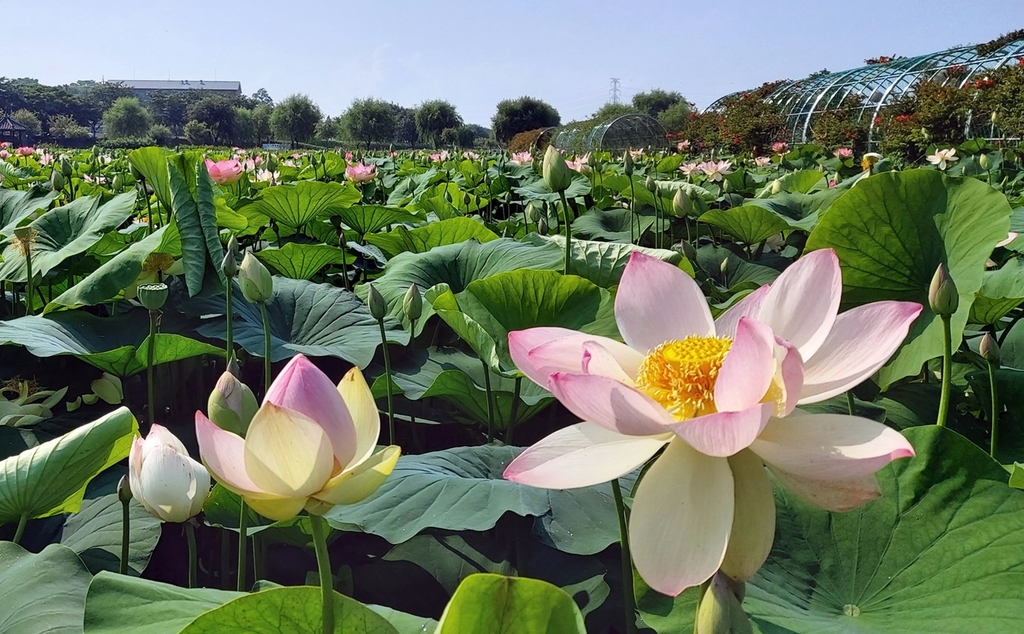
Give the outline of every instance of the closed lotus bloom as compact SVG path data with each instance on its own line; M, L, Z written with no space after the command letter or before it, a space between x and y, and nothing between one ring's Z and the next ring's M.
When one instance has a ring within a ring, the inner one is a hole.
M216 162L206 159L205 163L210 176L213 181L219 185L229 185L238 181L241 177L244 171L242 164L236 159L223 160Z
M380 429L380 419L372 393L358 368L351 369L337 386L302 354L292 359L272 384L246 432L245 438L220 428L200 412L196 412L196 430L202 459L217 481L243 498L248 505L267 518L281 521L294 517L304 509L313 514L322 515L335 505L357 503L377 490L394 468L400 454L400 447L390 446L375 452Z
M238 279L243 295L248 302L257 303L268 301L273 295L273 279L268 269L250 252L246 252L239 270Z
M347 166L345 170L346 178L357 184L365 183L373 180L376 176L375 166L362 164L351 165Z
M154 424L146 439L136 438L131 448L129 458L129 483L132 494L152 515L166 522L183 522L196 515L202 510L210 489L210 475L204 466L191 458L180 440L164 427Z
M544 158L542 166L542 174L544 182L551 191L556 192L560 192L564 191L571 185L573 174L567 165L565 160L561 153L552 146L548 146Z

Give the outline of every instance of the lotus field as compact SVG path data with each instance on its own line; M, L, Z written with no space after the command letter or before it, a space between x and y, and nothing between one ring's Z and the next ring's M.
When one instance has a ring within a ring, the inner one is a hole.
M935 148L919 164L843 149L776 144L767 156L698 155L686 147L568 156L552 148L519 153L190 150L69 150L6 147L0 155L0 631L7 633L427 633L978 634L1024 631L1024 413L1024 196L1024 158L1015 150L980 141Z

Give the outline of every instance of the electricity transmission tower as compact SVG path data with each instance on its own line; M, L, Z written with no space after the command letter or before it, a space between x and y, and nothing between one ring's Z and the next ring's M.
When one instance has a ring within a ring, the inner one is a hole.
M611 86L609 91L611 98L611 103L616 104L620 103L619 99L620 91L620 78L611 78Z

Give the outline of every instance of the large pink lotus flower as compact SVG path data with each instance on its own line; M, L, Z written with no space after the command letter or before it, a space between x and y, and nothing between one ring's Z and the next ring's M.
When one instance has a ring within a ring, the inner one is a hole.
M853 158L854 154L853 149L846 147L842 147L836 149L833 153L836 158L843 159L848 159Z
M512 358L527 377L549 390L582 421L549 436L521 453L505 470L506 479L543 488L569 489L607 482L638 468L664 449L640 482L632 507L629 538L635 565L646 582L659 592L674 596L722 571L738 580L750 579L767 558L774 537L775 509L767 466L783 484L816 505L833 510L855 509L880 493L873 473L893 460L914 455L912 447L898 432L868 419L845 415L808 413L796 408L841 394L874 374L899 346L922 307L915 303L889 301L872 303L838 314L842 276L835 253L826 249L803 256L771 284L751 293L714 321L697 283L675 266L634 251L621 279L614 310L624 342L559 328L536 328L509 334Z
M376 176L375 166L361 163L347 166L345 170L346 178L357 184L362 184L373 180Z
M582 156L578 157L566 162L567 167L572 170L579 173L583 173L590 170L589 163L590 153L587 153Z
M219 185L229 185L238 181L241 177L244 171L242 164L236 159L229 159L216 162L206 159L205 162L207 169L212 180Z
M374 453L380 430L380 420L372 393L358 368L351 368L336 388L326 376L301 354L292 359L271 385L244 438L218 427L200 412L196 412L196 430L202 460L217 481L240 496L261 515L276 520L290 519L304 509L321 515L335 505L356 503L372 494L393 470L400 453L400 447L390 446Z
M15 151L16 156L25 157L32 156L35 152L35 148L27 146L18 147Z
M710 182L718 182L722 181L724 177L732 173L731 167L733 162L726 160L721 161L709 161L699 164L698 167L705 175Z

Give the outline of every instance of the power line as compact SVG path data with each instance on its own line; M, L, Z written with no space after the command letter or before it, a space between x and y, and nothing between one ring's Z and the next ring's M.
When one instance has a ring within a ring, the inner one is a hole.
M611 78L611 87L609 90L611 97L611 103L615 104L619 104L620 82L620 78Z

